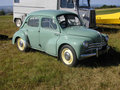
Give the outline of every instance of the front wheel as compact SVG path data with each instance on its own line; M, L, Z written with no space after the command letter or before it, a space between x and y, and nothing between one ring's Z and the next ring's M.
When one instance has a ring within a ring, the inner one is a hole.
M72 67L77 65L78 60L77 59L76 54L74 50L71 46L67 45L65 45L61 48L60 53L60 58L65 65L70 66Z

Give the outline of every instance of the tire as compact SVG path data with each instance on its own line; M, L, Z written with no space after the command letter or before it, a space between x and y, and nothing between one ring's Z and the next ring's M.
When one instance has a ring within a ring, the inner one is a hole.
M18 38L17 41L17 47L20 51L25 52L27 52L29 49L27 44L26 41L25 42L22 38Z
M21 19L16 19L15 22L16 26L19 27L23 24L22 23Z
M65 45L61 48L60 53L60 60L66 65L72 67L76 66L78 61L76 55L75 51L74 50L71 46L67 45Z

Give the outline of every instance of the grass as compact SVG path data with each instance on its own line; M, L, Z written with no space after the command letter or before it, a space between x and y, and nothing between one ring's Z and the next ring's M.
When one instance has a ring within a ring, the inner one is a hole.
M108 9L96 9L96 13L97 15L108 14L120 12L120 8L110 8Z
M18 51L16 47L16 45L12 45L11 43L11 39L14 33L19 29L15 27L15 26L12 21L12 16L0 16L0 34L8 36L8 37L9 38L5 39L4 38L0 40L0 90L119 90L120 86L120 26L118 25L98 25L98 30L102 32L102 33L106 33L110 36L109 44L111 48L108 55L104 55L98 58L93 57L80 62L76 68L71 68L64 65L59 61L57 61L57 58L50 56L41 52L34 50L29 51L31 52L26 53Z

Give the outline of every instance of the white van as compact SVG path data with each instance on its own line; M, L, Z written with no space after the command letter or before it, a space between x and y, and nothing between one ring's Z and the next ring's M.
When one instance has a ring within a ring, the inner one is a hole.
M94 20L90 21L90 20L96 17L94 16L96 15L91 15L90 13L92 12L90 11L95 12L95 10L91 9L90 6L90 0L14 0L13 5L13 20L18 28L19 27L20 27L24 19L27 14L33 12L33 11L44 10L64 10L73 12L79 14L79 15L83 20L83 21L87 27L90 27L91 25L95 25L93 21ZM93 12L92 14L94 14ZM90 23L91 22L93 23Z

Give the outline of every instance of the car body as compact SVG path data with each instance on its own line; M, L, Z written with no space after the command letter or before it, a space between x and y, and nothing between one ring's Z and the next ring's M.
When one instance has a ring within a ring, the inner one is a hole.
M17 43L18 49L21 51L25 51L29 48L31 48L42 51L53 56L58 57L61 61L62 59L63 63L69 66L75 66L79 60L89 57L94 56L99 56L99 54L103 54L108 51L109 48L108 43L108 36L97 31L91 29L85 28L82 24L82 22L79 17L75 14L71 12L55 10L42 10L44 11L40 11L34 12L28 15L22 25L19 31L17 31L14 35L12 39L12 43L14 44Z

